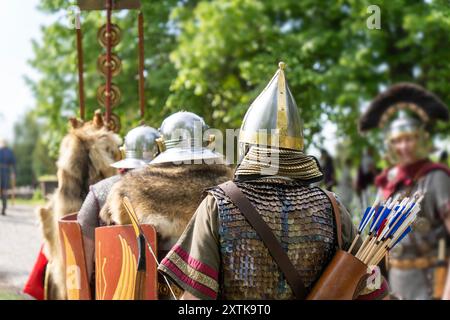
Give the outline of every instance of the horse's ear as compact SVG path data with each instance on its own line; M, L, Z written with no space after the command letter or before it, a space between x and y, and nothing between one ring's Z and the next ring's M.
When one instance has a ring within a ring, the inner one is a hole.
M72 129L76 129L81 127L83 125L83 121L80 120L74 117L70 117L72 118L69 118L69 122L72 128Z
M100 109L97 109L95 112L93 119L93 122L94 126L98 129L102 128L104 125L102 113Z

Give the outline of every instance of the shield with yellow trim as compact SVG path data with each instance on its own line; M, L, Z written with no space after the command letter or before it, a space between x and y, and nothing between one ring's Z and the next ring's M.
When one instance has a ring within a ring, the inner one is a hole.
M81 229L77 221L77 212L64 217L59 220L59 227L62 250L66 279L66 286L67 298L70 300L91 300L91 294L86 268L86 264Z
M143 276L143 291L141 296L146 300L153 300L158 298L157 285L157 265L152 253L149 249L148 244L152 247L154 253L157 253L157 234L155 228L150 225L141 225L142 230L146 240L145 248L145 275L141 274L144 270L138 270L139 254L138 244L135 233L131 225L122 225L118 226L111 226L96 228L95 233L96 286L96 300L132 300L136 299L135 289L137 285L142 286L138 283Z

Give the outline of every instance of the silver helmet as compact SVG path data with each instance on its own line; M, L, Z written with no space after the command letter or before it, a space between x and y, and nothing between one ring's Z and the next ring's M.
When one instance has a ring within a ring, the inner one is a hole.
M386 126L385 133L386 138L390 140L394 139L404 134L410 134L417 133L425 127L424 123L412 115L408 114L406 110L400 110L396 118L391 121L389 125Z
M150 163L150 162L158 152L158 149L156 143L156 139L160 136L158 131L150 126L142 125L129 131L126 136L124 146L121 148L124 154L124 159L112 164L113 167L123 169L132 169L142 167Z
M299 151L303 151L304 144L303 131L303 125L296 102L289 88L285 75L285 62L279 62L279 68L266 87L252 103L245 116L240 130L239 141L240 145L244 144L255 145L264 145L270 147L289 149Z
M223 163L223 155L215 152L207 148L210 143L214 141L214 135L204 139L204 132L210 128L201 117L191 112L182 111L171 115L164 120L159 130L161 136L157 141L158 147L160 154L150 164L172 163L176 164L183 163L187 164L194 163L202 163L206 159L205 163Z
M249 176L253 175L272 176L276 175L304 181L310 183L319 181L323 175L317 161L314 157L307 155L303 152L304 146L303 125L297 105L288 85L285 73L285 62L280 62L277 71L265 88L253 102L250 106L244 118L239 135L239 150L240 162L235 172L235 176Z

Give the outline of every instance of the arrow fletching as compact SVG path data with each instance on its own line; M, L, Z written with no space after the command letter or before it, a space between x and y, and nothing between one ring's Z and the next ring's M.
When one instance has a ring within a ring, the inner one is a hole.
M361 232L364 228L366 220L368 217L370 212L372 211L372 207L367 207L365 211L358 227L358 231Z
M409 232L411 232L412 229L411 226L408 226L401 236L400 236L390 248L392 248L396 246Z

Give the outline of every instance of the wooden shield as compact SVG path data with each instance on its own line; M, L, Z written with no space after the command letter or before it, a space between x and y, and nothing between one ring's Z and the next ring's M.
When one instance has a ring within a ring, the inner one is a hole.
M59 220L59 227L63 258L66 276L66 286L67 298L70 300L91 300L91 293L86 268L86 264L81 229L77 221L77 212L64 217Z
M122 225L118 226L111 226L96 228L95 235L96 285L96 300L130 300L134 299L137 270L138 256L138 248L136 236L131 225ZM158 298L157 289L157 264L146 243L146 251L145 293L143 297L147 300L154 300ZM157 252L157 234L155 228L150 225L141 225L145 237L155 253Z

